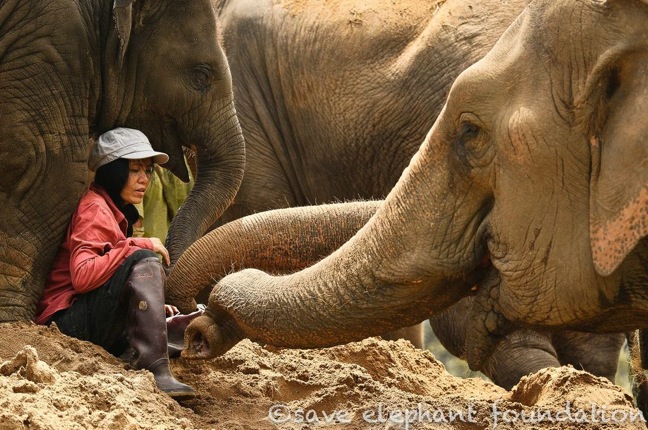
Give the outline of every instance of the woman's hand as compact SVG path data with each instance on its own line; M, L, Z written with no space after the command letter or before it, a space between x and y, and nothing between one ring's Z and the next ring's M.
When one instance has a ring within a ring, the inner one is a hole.
M165 308L166 319L167 318L172 317L179 314L180 313L176 306L172 306L174 305L165 304L164 308Z
M153 245L153 251L161 255L163 259L163 263L167 266L171 265L170 264L170 259L168 250L166 248L160 239L155 237L150 237L152 238L148 238L152 241Z

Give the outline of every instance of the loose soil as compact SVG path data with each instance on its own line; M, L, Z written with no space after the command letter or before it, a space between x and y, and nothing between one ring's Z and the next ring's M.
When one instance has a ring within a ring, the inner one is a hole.
M406 341L390 342L375 338L332 348L314 350L274 349L244 340L222 357L204 361L173 359L172 366L177 378L195 387L199 397L179 404L157 390L150 372L128 370L122 362L94 345L62 335L57 329L20 323L0 324L0 429L273 429L348 429L493 429L645 429L630 396L622 389L606 380L569 367L546 369L525 378L509 392L479 378L460 378L450 375L429 351L416 350Z

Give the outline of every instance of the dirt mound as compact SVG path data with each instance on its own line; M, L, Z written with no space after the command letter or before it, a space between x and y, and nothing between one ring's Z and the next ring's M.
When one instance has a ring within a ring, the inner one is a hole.
M245 341L220 358L207 361L173 360L173 368L177 378L195 387L199 395L197 399L178 404L157 390L149 372L127 370L121 362L94 345L64 336L55 329L25 324L0 324L0 429L264 429L268 428L305 429L316 427L353 430L370 428L553 429L646 428L638 411L632 407L632 399L620 388L601 378L567 367L545 370L525 378L509 392L481 379L462 379L449 375L431 353L417 350L405 341L389 342L373 338L339 347L317 350L290 350L269 348Z

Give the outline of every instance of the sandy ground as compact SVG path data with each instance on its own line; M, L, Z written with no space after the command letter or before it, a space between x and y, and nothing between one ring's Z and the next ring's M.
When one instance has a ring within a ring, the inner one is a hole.
M243 341L224 356L208 361L173 360L173 368L177 378L195 387L199 395L196 399L179 404L157 390L149 372L127 370L121 362L94 345L64 336L57 329L24 324L0 324L0 429L270 429L274 428L297 429L420 429L424 428L497 429L641 429L645 427L627 392L607 381L569 367L547 369L525 378L509 392L479 378L462 379L449 374L430 352L417 350L405 341L389 342L374 338L342 346L318 350L279 350Z

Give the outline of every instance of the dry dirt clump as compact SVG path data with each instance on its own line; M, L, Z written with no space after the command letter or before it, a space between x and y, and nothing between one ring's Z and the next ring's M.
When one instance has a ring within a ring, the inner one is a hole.
M416 350L406 341L389 342L374 338L342 346L316 350L292 350L269 348L245 340L223 356L209 361L173 360L173 368L177 378L195 387L199 398L179 404L157 390L149 372L127 370L121 362L94 345L64 336L57 329L24 324L0 324L0 430L7 429L303 429L317 428L338 429L450 429L641 429L646 428L629 396L620 388L601 378L567 367L545 370L525 378L509 392L481 379L461 379L448 374L429 352Z

